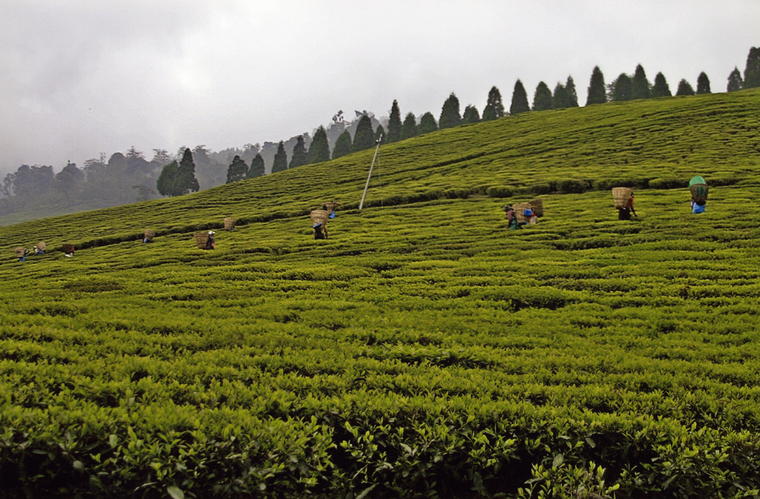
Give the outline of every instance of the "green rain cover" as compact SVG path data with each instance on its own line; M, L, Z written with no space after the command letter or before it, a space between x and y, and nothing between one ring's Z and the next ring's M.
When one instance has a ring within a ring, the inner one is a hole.
M689 187L696 184L705 184L706 186L706 182L703 177L699 176L693 176L689 182Z

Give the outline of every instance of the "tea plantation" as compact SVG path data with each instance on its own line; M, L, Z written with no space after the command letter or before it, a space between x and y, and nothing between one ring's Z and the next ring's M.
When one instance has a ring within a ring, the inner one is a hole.
M372 151L181 197L1 227L6 254L0 267L0 489L8 496L248 497L252 496L395 497L647 497L754 497L760 491L760 90L652 100L528 114L434 133L383 147L365 210L356 210ZM540 196L547 214L537 226L508 232L502 205ZM324 241L312 240L307 209L335 197L344 204ZM608 189L615 185L635 186L638 220L617 221ZM223 216L237 216L243 223L234 232L219 231L215 251L196 250L191 233L198 228L220 227ZM74 242L80 249L72 259L55 250L18 264L10 249L41 239L52 248ZM690 215L688 179L702 174L712 186L706 214ZM137 241L144 227L159 233L152 245Z

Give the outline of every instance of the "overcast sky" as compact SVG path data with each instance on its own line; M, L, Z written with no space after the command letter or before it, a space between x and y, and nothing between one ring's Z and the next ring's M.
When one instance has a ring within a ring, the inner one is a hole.
M682 77L694 84L699 71L706 71L715 91L724 91L727 75L736 64L743 71L749 47L760 45L760 0L641 0L633 1L387 0L374 2L350 0L221 0L217 1L141 0L0 0L0 170L14 169L21 164L52 164L58 171L69 159L79 164L101 152L123 151L133 144L150 158L152 149L204 144L213 149L287 138L327 123L336 110L366 109L385 116L393 99L398 99L402 113L433 111L437 118L443 101L453 90L463 106L474 103L481 111L490 85L498 85L508 108L515 79L522 78L530 97L540 79L551 87L572 74L583 102L592 66L599 64L608 82L622 71L632 73L637 63L642 63L651 81L659 70L665 74L673 91Z

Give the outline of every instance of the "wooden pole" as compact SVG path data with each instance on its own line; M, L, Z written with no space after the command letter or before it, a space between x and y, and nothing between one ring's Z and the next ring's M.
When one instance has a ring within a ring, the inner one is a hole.
M374 165L378 154L379 149L383 136L379 136L381 137L376 141L377 145L373 157L371 165L365 185L364 189L359 206L359 210L362 210L369 184Z

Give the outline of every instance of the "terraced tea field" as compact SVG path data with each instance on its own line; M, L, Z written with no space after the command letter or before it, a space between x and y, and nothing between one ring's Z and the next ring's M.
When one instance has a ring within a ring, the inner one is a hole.
M33 243L39 236L55 246L71 240L83 247L71 260L56 252L20 264L7 257L0 265L0 488L9 495L62 496L210 497L215 496L520 496L524 497L603 496L750 497L760 489L760 229L756 214L760 192L759 91L658 100L534 114L440 132L386 147L370 209L356 211L368 152L184 197L1 228L5 241ZM507 232L502 205L541 194L547 214L538 226ZM334 192L348 206L330 224L331 240L313 241L305 209ZM218 225L226 214L250 221L233 232L218 232L218 249L209 253L193 248L192 229ZM617 221L607 187L622 180L636 187L638 220ZM687 181L692 174L703 174L713 186L705 215L689 215ZM154 243L141 245L134 236L147 226L160 231Z

